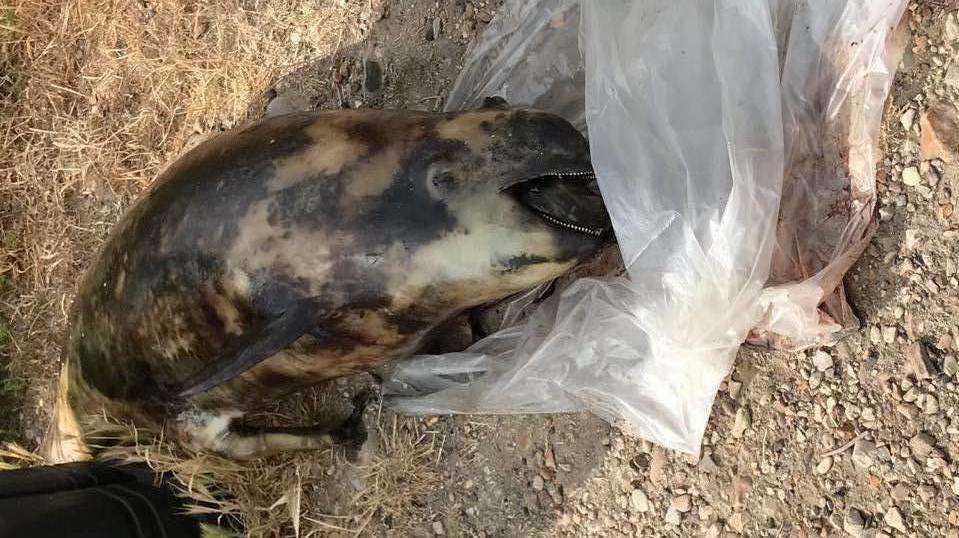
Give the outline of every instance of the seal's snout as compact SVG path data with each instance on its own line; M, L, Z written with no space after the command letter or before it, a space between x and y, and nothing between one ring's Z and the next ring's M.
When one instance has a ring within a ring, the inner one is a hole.
M610 220L594 176L591 172L557 172L533 178L513 185L506 190L519 201L522 206L551 224L569 231L601 238L608 238L611 232Z
M592 167L588 143L585 137L569 122L557 115L529 109L516 111L510 116L506 135L517 157L508 181L501 187L504 192L514 197L523 208L534 213L541 219L552 225L574 233L608 239L612 228Z

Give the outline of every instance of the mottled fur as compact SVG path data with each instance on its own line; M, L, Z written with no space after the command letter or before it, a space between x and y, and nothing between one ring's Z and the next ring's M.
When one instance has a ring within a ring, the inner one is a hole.
M172 425L182 440L243 458L279 449L312 448L325 432L306 439L277 434L269 441L234 433L231 420L272 398L335 377L361 371L413 352L431 329L457 313L557 277L599 246L596 239L549 225L502 190L512 184L553 171L589 171L586 141L564 120L538 112L497 107L456 114L377 111L343 111L275 117L216 137L196 148L172 165L116 226L81 287L72 315L64 376L70 407L86 413L105 407L137 420ZM207 370L251 350L270 349L269 356L210 388L193 393L183 390L210 377Z

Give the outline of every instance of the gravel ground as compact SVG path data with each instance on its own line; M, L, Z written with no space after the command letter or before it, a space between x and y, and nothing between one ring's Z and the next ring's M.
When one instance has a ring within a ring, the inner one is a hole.
M879 178L881 225L873 243L847 279L847 289L865 327L833 348L794 353L743 351L715 403L700 460L623 436L588 416L425 419L448 440L449 452L440 463L444 483L433 498L432 522L420 525L419 534L517 536L535 532L553 535L748 535L959 536L959 477L955 476L959 451L959 416L955 416L959 344L957 250L959 215L954 212L959 185L959 111L959 24L955 5L933 1L912 3L909 8L910 41L886 109L882 142L885 155ZM482 4L466 3L465 13L483 13L458 24L447 18L463 5L443 5L420 20L427 36L437 27L458 48L464 43L460 25L477 32L488 15ZM409 65L409 56L387 49L386 65ZM400 83L385 103L410 104ZM424 93L444 94L442 84Z

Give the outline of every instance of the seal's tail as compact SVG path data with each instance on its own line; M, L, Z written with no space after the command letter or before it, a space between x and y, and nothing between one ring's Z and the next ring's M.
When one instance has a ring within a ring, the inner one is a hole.
M39 450L40 455L45 458L48 464L56 464L91 460L92 456L89 448L84 440L77 416L70 404L69 392L70 386L70 374L68 361L64 361L60 374L54 408L50 423Z

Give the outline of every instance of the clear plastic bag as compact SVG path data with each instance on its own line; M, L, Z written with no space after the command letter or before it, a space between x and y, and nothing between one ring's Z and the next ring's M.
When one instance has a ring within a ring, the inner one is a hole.
M778 0L776 7L785 53L782 69L782 97L786 155L784 186L777 233L778 243L762 302L766 313L750 336L749 342L788 350L833 343L849 331L859 329L859 321L847 304L841 279L866 248L875 230L876 166L879 159L878 138L884 104L905 45L896 29L907 4L901 0Z
M833 291L867 239L872 219L876 135L890 78L883 61L886 37L903 11L905 1L673 0L578 2L570 0L507 1L471 55L446 107L452 110L476 105L488 94L558 113L588 132L594 168L616 232L627 276L580 279L541 302L529 317L478 342L462 353L416 357L396 365L383 386L389 406L411 414L556 412L588 410L662 446L697 454L713 399L742 342L798 345L825 341L840 325L819 315L818 305ZM838 200L848 209L843 217L805 229ZM795 249L819 253L812 270L796 263ZM842 134L833 145L819 143L823 133ZM813 210L802 216L803 197L815 197ZM858 43L856 51L839 50L841 43ZM780 214L780 195L789 195Z

